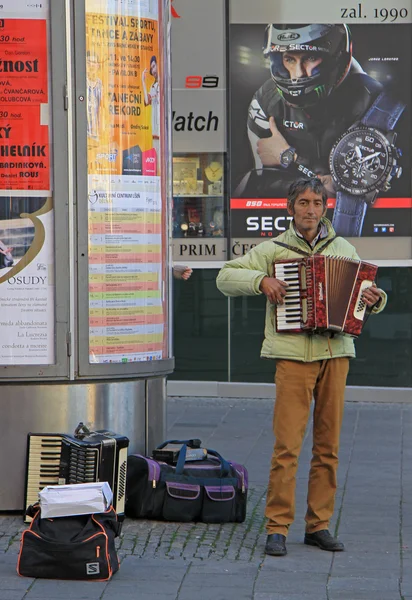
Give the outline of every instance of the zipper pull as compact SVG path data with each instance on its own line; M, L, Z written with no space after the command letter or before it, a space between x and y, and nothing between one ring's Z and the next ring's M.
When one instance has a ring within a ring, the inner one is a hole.
M97 546L96 549L96 557L99 558L100 556L100 546Z
M242 471L242 493L245 493L245 487L244 474Z
M156 481L154 478L152 481L152 486L155 490L156 486Z

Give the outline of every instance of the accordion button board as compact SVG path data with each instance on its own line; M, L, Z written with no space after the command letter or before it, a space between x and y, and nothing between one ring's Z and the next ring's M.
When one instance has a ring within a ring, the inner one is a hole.
M25 508L39 501L39 493L45 486L108 481L113 493L113 505L118 515L124 515L126 487L128 438L111 432L102 430L94 432L80 439L66 434L28 434L26 479L25 488Z

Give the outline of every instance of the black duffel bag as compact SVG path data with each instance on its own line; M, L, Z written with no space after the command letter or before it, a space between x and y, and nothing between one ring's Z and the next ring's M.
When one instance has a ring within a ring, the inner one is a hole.
M248 476L246 468L238 463L227 461L216 451L207 449L207 459L196 461L185 462L187 447L191 447L192 440L170 440L157 447L161 448L167 444L182 444L176 466L162 462L137 454L128 456L125 514L130 517L185 522L197 521L209 523L244 522L246 514Z
M97 581L107 581L119 568L119 563L115 546L115 537L119 535L121 526L117 519L116 511L112 507L104 513L40 519L40 508L37 504L27 508L27 515L33 517L29 528L23 531L21 540L17 566L17 573L22 576L38 578Z

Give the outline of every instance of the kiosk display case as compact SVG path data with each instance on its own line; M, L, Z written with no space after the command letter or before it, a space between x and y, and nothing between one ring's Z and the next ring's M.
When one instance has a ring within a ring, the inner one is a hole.
M56 0L28 5L22 0L4 0L0 17L12 70L0 85L0 95L7 100L0 112L2 142L0 176L0 305L5 316L0 322L0 399L2 414L0 434L7 451L0 459L0 477L9 484L0 496L0 510L22 510L28 432L72 433L81 420L91 429L109 429L130 438L129 451L149 451L164 438L166 389L165 378L173 370L169 318L169 211L172 190L169 184L170 128L169 0L130 0L121 3L113 0ZM25 61L20 60L17 32L24 33Z

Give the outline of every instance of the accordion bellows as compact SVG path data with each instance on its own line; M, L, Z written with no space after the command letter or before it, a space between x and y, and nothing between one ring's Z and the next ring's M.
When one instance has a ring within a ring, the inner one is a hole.
M369 311L362 297L364 290L373 284L377 273L377 266L366 262L345 258L316 255L310 257L281 261L274 263L274 277L288 283L284 304L276 307L276 332L343 333L356 337L361 333L366 317Z

